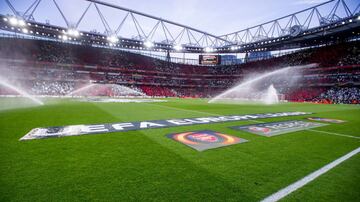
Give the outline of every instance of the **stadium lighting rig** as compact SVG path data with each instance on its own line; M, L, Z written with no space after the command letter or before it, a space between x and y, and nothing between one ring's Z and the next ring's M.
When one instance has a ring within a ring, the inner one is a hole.
M28 34L29 32L30 31L26 28L23 28L22 31L23 33Z
M231 51L235 51L239 49L241 47L237 46L231 46L230 49Z
M70 38L66 35L63 35L59 37L61 38L61 39L65 41L66 41Z
M181 45L177 44L173 46L174 50L179 51L181 51L183 48Z
M215 49L211 47L206 47L205 46L204 51L208 53L216 51L215 50Z
M19 19L15 17L9 17L11 18L4 17L3 19L4 21L9 23L10 25L18 27L24 27L26 26L26 22L22 19Z
M119 42L119 38L115 35L111 35L107 37L108 42L111 42L109 43L114 44Z
M76 37L77 37L81 34L80 33L78 30L74 29L69 29L66 33L71 36Z
M3 20L8 23L12 26L20 28L19 29L19 32L21 28L21 32L25 34L28 34L29 32L28 28L26 28L26 22L22 19L20 19L16 17L11 16L13 17L4 17Z
M154 45L154 43L150 41L145 41L144 44L146 48L152 48Z

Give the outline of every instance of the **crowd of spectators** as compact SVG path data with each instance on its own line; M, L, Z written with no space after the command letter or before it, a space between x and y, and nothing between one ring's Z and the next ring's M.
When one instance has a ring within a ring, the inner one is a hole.
M340 59L338 63L339 66L352 65L356 65L360 63L360 50L359 46L349 46L346 51L348 54L345 55L341 58Z
M67 44L54 42L17 39L0 39L0 59L15 71L24 73L20 76L15 74L17 78L28 81L25 86L30 87L33 94L64 95L75 89L81 83L92 81L96 82L107 83L129 86L136 88L150 96L181 97L210 97L239 83L255 73L267 72L288 66L301 65L312 63L317 63L320 67L309 68L298 74L288 74L286 79L274 78L266 80L263 84L265 88L272 84L289 100L296 101L310 101L314 98L320 99L320 94L335 86L354 86L359 89L360 76L359 42L344 43L323 47L308 49L280 57L259 61L254 61L236 65L218 66L202 66L171 63L161 60L124 51ZM339 93L354 93L356 91L344 91L338 90ZM335 95L331 92L328 97ZM336 104L340 100L347 99L337 99Z
M50 95L61 96L66 95L70 93L75 90L74 84L75 86L74 82L67 82L49 81L34 81L32 84L31 90L32 94L39 95Z
M357 87L334 87L329 89L325 92L321 93L319 97L315 98L314 101L318 102L336 104L360 104L360 89Z

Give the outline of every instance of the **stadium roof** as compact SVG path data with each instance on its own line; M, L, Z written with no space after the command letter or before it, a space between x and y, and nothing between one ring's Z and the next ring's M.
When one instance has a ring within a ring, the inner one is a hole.
M359 23L358 17L359 13L359 3L349 0L336 0L328 1L277 19L233 33L220 36L186 25L145 13L126 8L113 4L97 0L77 0L72 9L66 8L70 5L64 4L64 0L35 0L29 5L21 5L21 1L13 2L6 0L5 1L13 16L3 16L2 29L10 31L18 31L24 34L31 34L51 37L62 40L71 40L90 43L96 43L101 45L120 46L124 48L147 49L158 51L165 51L170 50L180 52L232 52L265 51L282 48L296 48L299 44L294 44L294 39L301 37L297 41L308 41L303 45L310 45L321 35L329 35L330 39L341 35L347 37L357 30ZM24 28L15 27L19 22L33 23L30 27ZM226 23L210 24L214 27L221 27L232 22L227 19ZM43 20L50 16L54 17L57 13L56 22ZM297 6L315 1L296 1ZM35 24L48 30L42 30L38 27L30 28ZM103 25L103 31L97 32L99 25ZM41 10L41 5L46 5L47 11ZM164 4L156 3L157 7L164 8ZM274 46L274 42L280 42L282 46ZM221 12L214 11L218 14L228 13L227 11ZM228 7L225 5L219 5L219 8ZM207 8L208 3L204 3L204 9ZM199 23L200 28L205 23L206 18L204 23ZM194 7L199 3L195 0ZM200 19L193 17L195 22ZM88 26L87 30L83 25ZM75 8L78 12L73 12ZM60 18L63 22L59 23Z

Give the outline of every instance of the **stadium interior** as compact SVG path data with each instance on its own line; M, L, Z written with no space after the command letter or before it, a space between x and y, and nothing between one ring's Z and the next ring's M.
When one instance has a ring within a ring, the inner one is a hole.
M22 1L0 0L0 50L0 201L275 201L360 201L360 141L360 2L355 0L297 1L293 5L306 2L309 7L290 14L282 12L281 17L237 31L241 26L233 28L235 32L222 35L211 33L161 17L156 13L141 12L110 1L90 0L79 0L69 12L62 12L69 7L69 0L40 0ZM56 12L64 24L50 22L47 17ZM76 9L80 19L70 23L68 15ZM99 23L95 26L95 20L86 21L86 15L99 17ZM122 12L124 17L109 17L111 12ZM113 21L119 26L111 27L109 21ZM98 26L104 27L104 31L97 31ZM90 29L80 28L85 23ZM18 9L19 5L27 8Z

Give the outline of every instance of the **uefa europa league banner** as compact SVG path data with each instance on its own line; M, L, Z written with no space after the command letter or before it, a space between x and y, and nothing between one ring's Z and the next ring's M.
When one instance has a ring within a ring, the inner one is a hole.
M177 119L165 120L145 121L135 122L126 122L107 124L85 125L76 125L55 127L43 128L37 128L33 129L27 134L19 140L28 140L55 137L75 136L82 135L96 134L116 132L120 132L138 130L151 129L171 127L182 126L188 126L202 124L221 123L226 122L257 119L270 118L293 116L307 115L312 113L304 112L282 112L278 113L253 114L245 115L218 116L214 117L194 118Z

